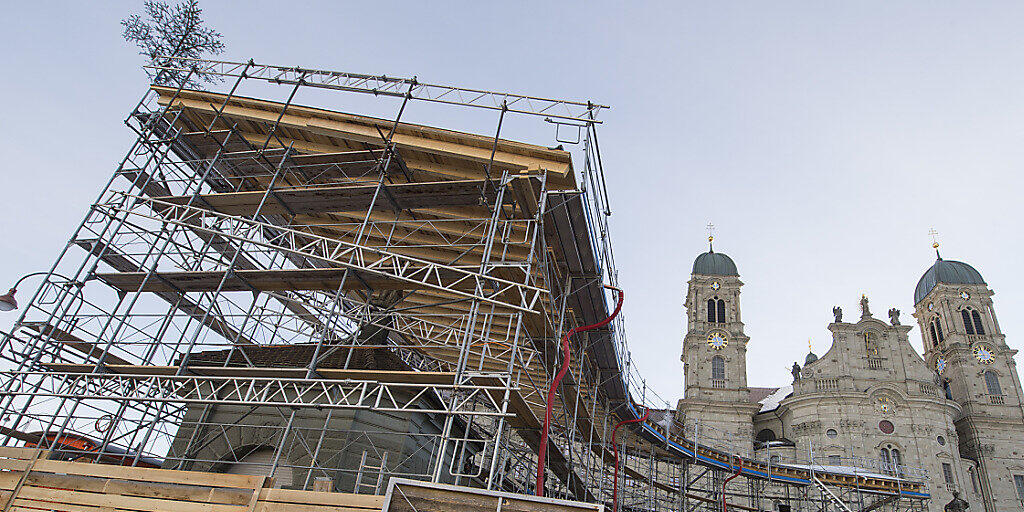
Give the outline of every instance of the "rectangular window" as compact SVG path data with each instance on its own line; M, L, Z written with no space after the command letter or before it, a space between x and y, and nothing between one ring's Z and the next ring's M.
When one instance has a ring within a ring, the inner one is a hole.
M1024 500L1024 475L1013 475L1016 488L1018 496L1018 498Z
M828 461L829 465L837 466L841 464L841 456L839 455L829 455L828 457Z
M942 467L945 480L946 484L950 485L954 484L954 477L952 468L949 463L942 463Z
M968 467L973 492L977 494L978 492L978 485L976 473L974 467Z

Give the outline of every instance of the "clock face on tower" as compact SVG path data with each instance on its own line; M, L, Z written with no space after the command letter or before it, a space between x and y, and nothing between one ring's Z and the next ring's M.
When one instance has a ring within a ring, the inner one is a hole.
M720 289L720 284L718 281L714 281L711 285L711 288L716 291Z
M939 358L936 362L936 370L940 373L944 372L946 368L947 364L946 360L943 358Z
M724 332L715 330L709 333L707 337L707 343L712 349L719 350L726 347L728 344L728 340L726 335Z
M970 298L970 294L966 291L961 291L959 295L964 300L969 300Z
M994 360L994 355L990 348L983 345L976 345L973 350L974 357L980 362L984 364L991 364Z

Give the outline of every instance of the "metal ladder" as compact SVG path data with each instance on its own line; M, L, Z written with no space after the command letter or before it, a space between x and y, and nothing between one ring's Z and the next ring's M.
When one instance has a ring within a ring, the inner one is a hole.
M386 470L386 466L388 451L383 451L379 466L367 466L368 451L364 450L361 459L358 471L355 480L354 493L360 494L361 490L368 487L372 489L372 494L380 494L382 489L384 474ZM377 477L374 482L364 483L364 476L373 477L373 471L377 471Z
M846 512L853 512L846 504L845 502L838 497L823 483L815 476L812 476L812 480L816 487L820 490L823 495L828 497L832 502L840 507L840 509Z

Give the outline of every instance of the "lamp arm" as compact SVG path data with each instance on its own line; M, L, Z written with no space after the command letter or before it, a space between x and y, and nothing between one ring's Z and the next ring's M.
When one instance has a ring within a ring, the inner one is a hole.
M17 287L27 278L39 275L54 275L65 279L70 282L73 280L63 275L48 271L39 271L37 272L29 273L19 278L11 288L12 291L16 291Z

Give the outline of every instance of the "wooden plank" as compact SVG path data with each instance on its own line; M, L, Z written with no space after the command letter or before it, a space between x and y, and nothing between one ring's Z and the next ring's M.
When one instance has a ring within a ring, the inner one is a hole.
M21 471L0 471L0 491L11 491L16 487L21 478Z
M256 482L257 476L222 474L163 469L118 466L80 462L72 462L41 460L36 463L34 470L53 473L63 473L74 475L90 476L150 482L174 483L215 487L230 487L248 489L254 489Z
M359 211L364 211L376 195L375 209L398 210L431 208L451 206L479 206L486 196L488 203L493 203L497 193L482 180L462 180L438 182L393 184L384 186L381 193L377 194L378 185L334 186L275 189L269 197L264 190L255 191L203 194L193 200L193 196L174 196L153 198L156 200L179 205L190 204L227 214L251 216L261 204L260 213L274 215ZM511 197L507 196L506 202L511 202Z
M461 512L493 512L497 510L504 512L544 512L593 511L602 505L562 500L539 498L526 495L482 490L468 487L459 487L443 484L430 484L405 480L392 480L389 484L387 504L382 512L431 512L457 510Z
M342 506L357 509L367 509L380 510L384 497L376 495L306 491L286 489L276 489L264 488L260 494L260 500L268 502L306 504L319 504L327 506Z
M493 139L476 135L402 123L392 139L398 148L445 157L450 157L484 165L491 160L491 146ZM304 132L339 138L358 144L381 144L379 128L390 129L390 122L379 124L371 118L290 105L277 124L286 128L294 128ZM500 140L493 158L496 166L518 170L529 169L544 169L556 177L571 180L572 167L568 152L504 140ZM276 123L284 104L234 97L232 103L223 109L222 116L264 123ZM203 113L214 114L223 100L223 95L193 91L177 95L175 103ZM161 93L160 104L167 104L175 93L171 90L155 87Z
M243 510L240 506L172 500L87 492L30 486L24 486L17 496L18 500L28 500L45 501L63 504L76 504L130 510L164 512L237 512ZM47 508L53 507L49 504Z
M0 446L0 458L13 459L28 460L34 458L38 448L30 447L18 447Z
M268 477L262 476L254 487L252 494L249 501L248 501L246 510L249 512L255 512L261 493L261 492L268 480Z
M104 351L97 343L89 343L65 331L43 322L27 322L21 325L23 325L36 331L41 335L50 337L59 342L64 346L74 349L89 358L98 360ZM127 361L115 355L108 353L104 360L108 364L132 364Z
M13 512L35 512L48 511L71 512L112 512L117 511L119 512L125 509L116 509L109 507L103 507L79 504L65 503L59 504L48 501L39 501L23 498L19 498L14 501L10 510Z
M287 503L267 502L261 501L255 510L258 512L367 512L371 510L379 511L379 509L374 509L350 507L335 505L327 505L305 504Z
M31 458L25 461L26 465L26 469L21 473L18 481L4 505L3 510L7 510L11 507L13 499L14 498L20 495L33 468L35 462L44 454L48 455L50 452L41 448L33 448Z
M159 292L155 294L182 312L199 321L229 341L237 340L239 344L255 345L255 343L247 338L224 319L216 314L209 314L205 309L181 294L176 292ZM100 241L90 241L78 240L76 244L100 258L104 262L120 272L140 272L140 267L124 255L119 253L113 248Z
M231 505L247 505L253 490L174 483L166 483L106 478L102 477L33 472L25 481L34 487L64 489L79 491L164 499Z

